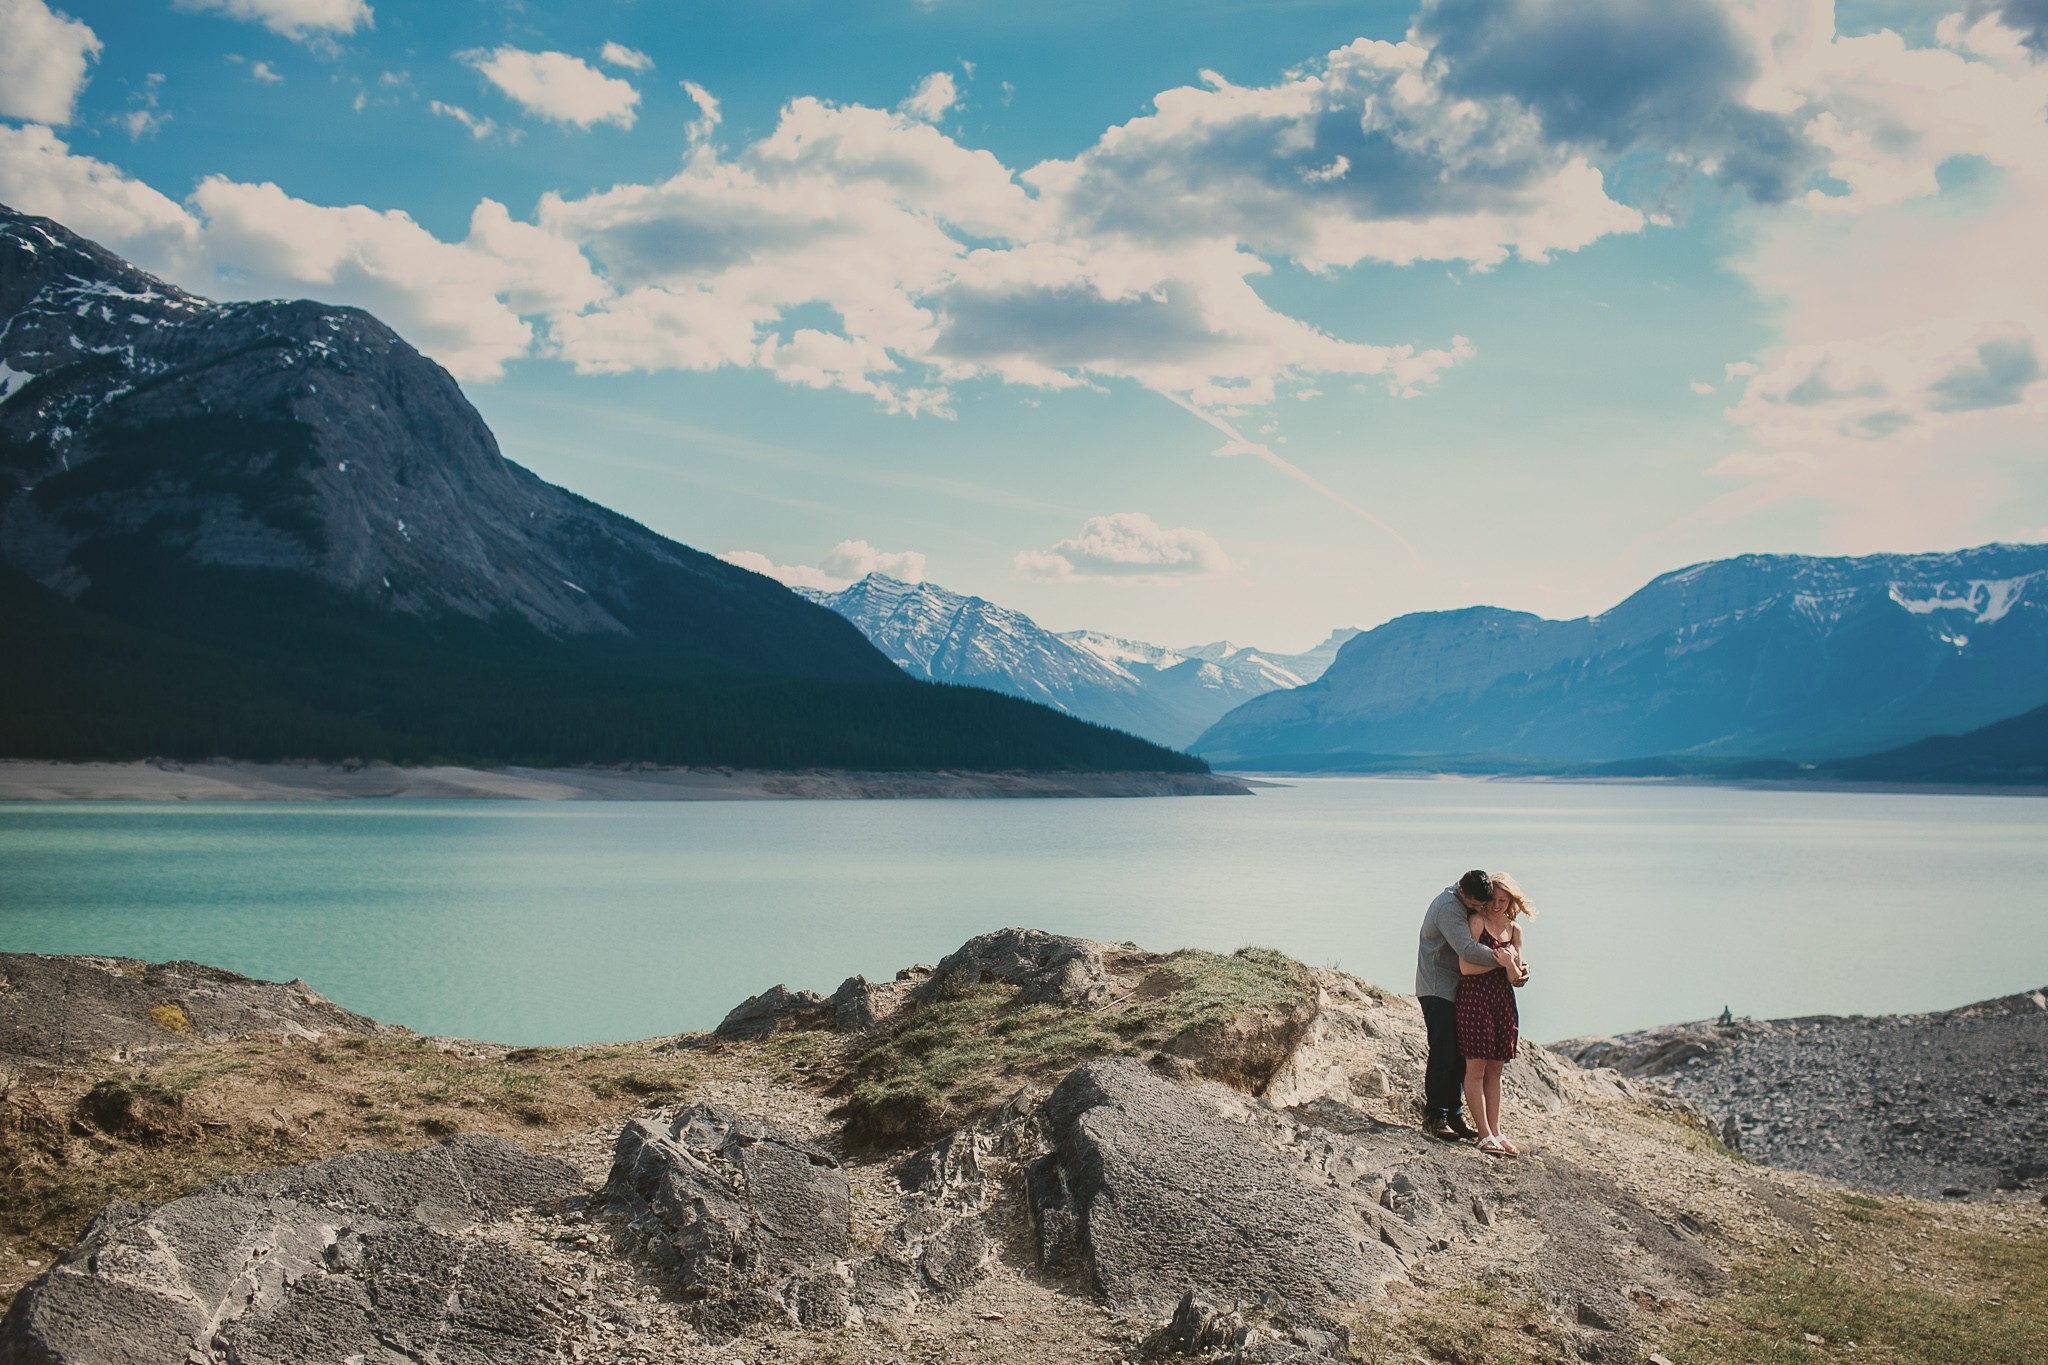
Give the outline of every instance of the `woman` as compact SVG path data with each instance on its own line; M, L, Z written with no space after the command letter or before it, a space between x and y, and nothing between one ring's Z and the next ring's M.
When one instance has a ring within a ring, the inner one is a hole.
M1461 977L1456 1001L1459 1047L1466 1060L1465 1094L1467 1106L1480 1132L1479 1150L1491 1155L1514 1156L1520 1151L1500 1134L1501 1076L1505 1063L1515 1055L1520 1025L1512 988L1521 985L1529 976L1522 958L1523 933L1517 917L1535 914L1518 884L1507 874L1493 873L1493 897L1484 909L1468 917L1469 931L1478 942L1490 948L1505 947L1511 951L1511 966L1485 967L1460 959Z

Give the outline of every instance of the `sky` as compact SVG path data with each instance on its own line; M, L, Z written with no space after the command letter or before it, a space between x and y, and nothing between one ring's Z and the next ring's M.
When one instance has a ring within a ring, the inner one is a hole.
M666 535L799 585L837 587L873 569L992 599L1058 630L1088 628L1171 646L1218 640L1298 652L1339 627L1482 603L1566 618L1606 610L1659 572L1741 553L1862 554L2048 539L2048 0L1361 0L657 2L653 0L0 0L0 203L57 219L178 285L215 299L305 297L369 309L456 376L511 458Z

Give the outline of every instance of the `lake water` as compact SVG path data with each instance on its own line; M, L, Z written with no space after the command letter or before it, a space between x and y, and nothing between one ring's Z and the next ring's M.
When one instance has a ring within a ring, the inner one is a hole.
M828 992L854 971L876 978L941 956L975 933L1012 924L1166 949L1265 944L1402 991L1412 989L1416 929L1427 900L1469 865L1515 872L1542 912L1528 932L1534 978L1522 997L1525 1032L1541 1041L1736 1011L1757 1016L1940 1009L2048 984L2048 799L1761 791L1682 786L1320 778L1226 799L606 803L430 802L223 805L66 803L0 805L0 950L199 960L272 980L301 976L339 1004L426 1032L532 1044L631 1039L711 1026L739 1000L777 982Z

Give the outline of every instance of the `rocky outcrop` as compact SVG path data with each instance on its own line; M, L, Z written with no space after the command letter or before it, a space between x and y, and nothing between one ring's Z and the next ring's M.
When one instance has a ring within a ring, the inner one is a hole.
M749 998L729 1012L714 1031L716 1037L726 1040L757 1040L781 1031L816 1026L824 1019L831 1001L812 991L789 991L785 985L777 984L761 994Z
M1359 1299L1399 1269L1390 1251L1363 1242L1339 1200L1297 1178L1284 1162L1218 1113L1212 1097L1171 1083L1133 1059L1092 1062L1071 1073L1048 1098L1043 1113L1055 1150L1031 1168L1028 1185L1042 1263L1049 1271L1086 1270L1099 1292L1120 1311L1165 1316L1190 1284L1213 1296L1245 1301L1269 1290L1308 1307Z
M2048 987L1940 1013L1869 1018L1821 1016L1769 1021L1690 1022L1615 1036L1567 1040L1551 1049L1586 1066L1609 1067L1623 1077L1654 1081L1699 1107L1724 1142L1758 1161L1844 1180L1865 1188L1956 1198L1994 1189L2048 1189Z
M142 1060L195 1045L255 1036L288 1037L316 1041L331 1033L380 1035L388 1030L372 1019L336 1006L300 980L282 984L256 980L221 969L188 962L153 964L126 958L0 954L0 1060L65 1065L104 1055L124 1060Z
M632 1120L619 1135L605 1205L628 1249L649 1259L681 1295L698 1302L692 1321L710 1340L728 1340L756 1322L827 1328L858 1325L870 1311L909 1312L926 1296L957 1294L983 1278L998 1241L982 1217L995 1191L984 1164L993 1153L1030 1141L1031 1108L1021 1097L986 1123L957 1131L902 1163L900 1212L867 1256L858 1255L852 1241L849 1179L839 1160L791 1131L711 1104L689 1105L664 1126L645 1119Z
M842 1264L851 1247L847 1173L836 1159L796 1135L713 1104L699 1104L682 1109L665 1128L642 1118L631 1121L620 1134L607 1190L607 1211L625 1221L627 1239L669 1274L683 1294L704 1301L698 1311L699 1328L715 1338L731 1336L750 1322L778 1318L808 1326L838 1326L860 1317L852 1302L852 1283Z
M1018 987L1025 1001L1074 1007L1099 1005L1110 999L1115 981L1104 959L1103 944L1027 929L1004 929L975 937L941 960L930 976L909 992L912 1002L922 1004L957 993L977 984L996 982Z
M546 1291L537 1262L513 1247L476 1235L479 1226L524 1208L574 1196L582 1188L574 1168L495 1138L467 1135L408 1156L372 1151L222 1181L158 1207L116 1202L102 1212L76 1246L17 1296L0 1331L0 1360L45 1365L226 1365L291 1365L310 1360L435 1359L453 1365L501 1365L555 1360L553 1328L538 1306Z

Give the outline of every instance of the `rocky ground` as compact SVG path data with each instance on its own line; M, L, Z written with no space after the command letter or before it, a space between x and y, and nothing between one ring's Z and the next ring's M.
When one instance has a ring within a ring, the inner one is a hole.
M1764 1165L1810 1172L1864 1189L1954 1198L2048 1189L2048 988L1939 1013L1920 1015L1687 1023L1608 1038L1573 1039L1550 1049L1589 1067L1611 1067L1626 1077L1656 1081L1699 1105L1725 1143Z
M1527 1154L1510 1161L1422 1138L1415 1123L1424 1034L1414 1001L1270 954L1169 954L1017 932L986 937L892 982L850 981L832 996L775 988L740 1006L720 1031L599 1049L520 1049L413 1037L271 986L105 960L8 961L0 1017L91 1015L112 1045L15 1051L0 1102L0 1280L10 1296L0 1361L714 1362L1132 1361L1175 1354L1241 1362L1615 1360L2035 1361L2048 1351L2048 1209L2028 1201L1876 1199L1810 1174L1759 1167L1723 1151L1685 1100L1613 1069L1583 1070L1531 1045L1509 1066L1509 1130ZM170 1031L152 1012L174 1002L188 1022L168 1050L143 1047L124 1030ZM200 992L242 1004L232 1028Z

